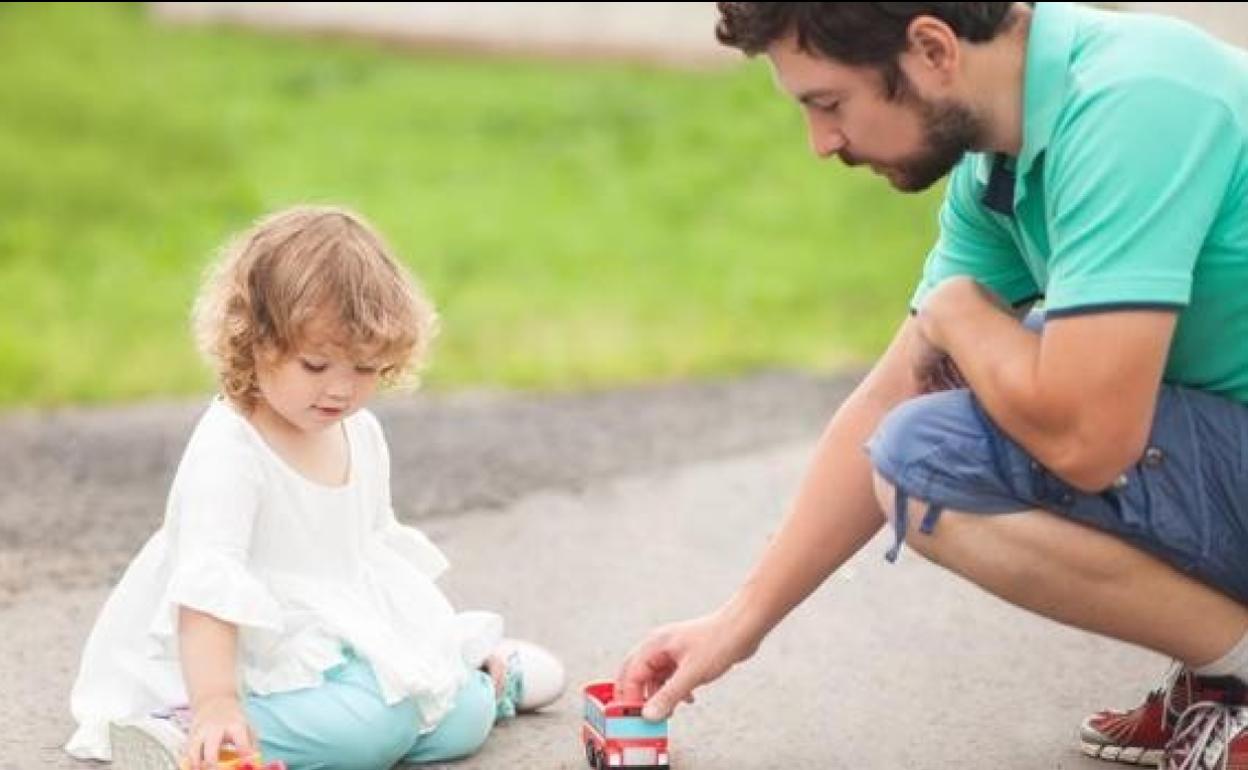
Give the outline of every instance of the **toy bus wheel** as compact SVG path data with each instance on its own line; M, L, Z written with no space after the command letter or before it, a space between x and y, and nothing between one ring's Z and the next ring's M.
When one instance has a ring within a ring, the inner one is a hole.
M593 742L587 741L585 745L586 758L588 763L591 768L597 768L597 757Z

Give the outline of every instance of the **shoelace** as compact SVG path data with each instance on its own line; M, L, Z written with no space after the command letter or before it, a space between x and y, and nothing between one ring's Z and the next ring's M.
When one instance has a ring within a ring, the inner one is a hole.
M1173 738L1167 748L1165 770L1225 770L1229 766L1231 742L1248 726L1248 709L1228 706L1224 704L1210 701L1202 701L1189 706L1178 720Z
M1114 719L1098 728L1102 733L1115 740L1128 740L1139 728L1139 723L1144 719L1149 705L1156 701L1161 700L1163 720L1168 723L1173 723L1193 700L1193 679L1181 663L1173 661L1159 685L1148 694L1143 705L1128 712L1105 712ZM1175 692L1181 692L1182 700L1178 700Z
M1184 693L1185 697L1182 704L1184 710L1191 705L1194 697L1193 676L1185 674L1188 669L1180 662L1175 659L1171 664L1160 688L1164 698L1163 703L1163 713L1167 718L1181 716L1182 711L1174 706L1174 695L1178 687L1179 680L1183 677Z

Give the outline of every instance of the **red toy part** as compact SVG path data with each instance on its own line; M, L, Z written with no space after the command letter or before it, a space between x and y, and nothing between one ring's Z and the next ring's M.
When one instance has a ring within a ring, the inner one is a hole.
M640 717L644 701L615 700L614 683L608 680L588 683L583 689L584 709L581 737L589 765L596 770L608 770L612 768L627 768L653 770L668 770L669 764L667 721L651 722Z
M284 762L278 760L264 764L259 754L253 755L247 758L238 757L231 748L224 748L219 755L217 767L221 770L287 770ZM188 770L189 762L183 759L180 765L181 770Z
M237 765L236 770L286 770L285 764L280 760L261 765L255 763L250 760L246 760Z

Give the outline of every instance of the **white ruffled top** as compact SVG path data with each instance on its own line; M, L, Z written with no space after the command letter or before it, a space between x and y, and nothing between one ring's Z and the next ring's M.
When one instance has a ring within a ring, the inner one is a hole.
M451 706L468 669L479 665L502 637L502 620L491 613L456 613L433 581L449 566L441 551L419 530L399 524L391 507L388 450L380 425L372 414L363 409L342 422L350 449L349 480L340 487L325 486L307 479L281 459L247 420L220 398L214 400L196 426L173 481L163 526L147 541L104 605L87 642L70 705L78 727L65 749L78 758L109 759L108 722L139 716L188 701L178 660L177 617L179 605L196 609L238 626L240 687L260 695L319 685L324 671L342 662L344 645L371 662L387 703L415 698L426 729L432 729Z

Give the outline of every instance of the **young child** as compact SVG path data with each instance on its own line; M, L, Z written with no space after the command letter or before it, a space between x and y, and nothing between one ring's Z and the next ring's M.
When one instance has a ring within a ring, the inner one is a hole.
M106 602L87 643L70 704L79 727L65 748L77 758L115 759L117 770L211 767L224 746L290 767L377 770L401 761L425 763L465 756L480 748L497 717L544 706L560 695L565 680L561 663L536 645L502 638L502 620L491 613L456 613L434 583L448 561L420 531L399 524L391 507L389 454L378 420L363 407L379 385L411 374L424 360L436 324L433 310L379 238L358 216L337 208L297 207L267 217L231 245L202 290L194 314L200 345L217 370L222 394L212 401L193 432L173 481L163 525L144 546ZM189 704L190 721L170 718L180 704Z

